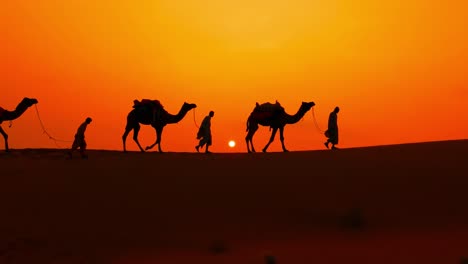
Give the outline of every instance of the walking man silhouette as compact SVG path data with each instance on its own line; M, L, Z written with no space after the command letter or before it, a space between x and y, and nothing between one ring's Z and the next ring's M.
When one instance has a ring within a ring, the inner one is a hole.
M198 150L196 151L199 152L199 149L206 145L205 152L208 153L212 153L207 149L212 145L211 124L211 119L214 115L214 111L210 111L208 116L204 118L197 134L197 139L199 139L200 140L198 145L194 147Z
M338 130L337 115L340 110L340 108L339 107L335 107L335 109L330 113L328 121L328 128L325 132L325 135L328 139L324 144L328 149L329 147L330 142L332 145L331 149L337 149L339 148L335 147L336 144L337 146L339 137L338 136Z
M85 132L87 127L92 121L91 117L87 117L85 121L79 127L75 135L75 138L70 151L68 153L69 158L72 158L72 153L79 148L80 149L80 153L82 158L88 158L87 154L85 152L87 145L85 139Z

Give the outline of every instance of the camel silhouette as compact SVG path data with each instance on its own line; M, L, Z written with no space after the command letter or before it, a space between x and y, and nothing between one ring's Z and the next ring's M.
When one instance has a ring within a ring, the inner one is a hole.
M133 130L133 138L136 143L141 151L142 152L153 148L157 143L159 152L162 153L161 144L162 133L164 128L167 124L173 124L177 123L184 118L188 111L194 108L196 108L196 104L192 104L184 102L184 103L178 113L175 115L169 113L163 108L159 109L158 117L154 122L154 115L152 109L148 107L143 106L139 107L135 107L127 116L127 121L124 133L122 137L123 143L123 151L126 152L126 139L129 133ZM138 140L138 135L140 128L140 124L145 125L151 125L155 129L156 135L156 139L155 143L146 147L144 151Z
M26 97L22 99L22 100L13 111L11 111L4 109L0 107L0 126L3 121L11 121L16 119L20 117L27 109L33 105L38 103L38 100L33 98L28 98ZM8 136L1 126L0 127L0 133L4 137L5 145L5 149L7 153L9 151L8 140Z
M262 151L266 152L269 146L274 140L276 134L279 128L282 147L284 152L288 152L284 143L284 127L288 124L295 124L316 104L313 102L303 102L296 114L292 115L287 114L282 106L277 101L276 104L267 103L260 105L257 103L254 109L247 119L247 135L245 139L246 141L248 153L255 152L253 141L253 137L260 125L265 126L269 126L272 131L269 141L263 149Z

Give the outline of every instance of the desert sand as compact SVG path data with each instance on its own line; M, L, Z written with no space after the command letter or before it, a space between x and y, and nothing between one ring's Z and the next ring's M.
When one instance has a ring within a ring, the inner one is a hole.
M468 140L449 141L344 149L336 151L324 150L282 153L229 153L208 155L203 153L149 153L89 150L89 160L82 160L76 154L73 160L66 160L63 149L28 149L14 150L10 153L0 152L0 263L101 263L122 264L165 263L252 263L265 263L265 255L274 256L278 264L406 263L439 264L461 263L463 257L468 257Z

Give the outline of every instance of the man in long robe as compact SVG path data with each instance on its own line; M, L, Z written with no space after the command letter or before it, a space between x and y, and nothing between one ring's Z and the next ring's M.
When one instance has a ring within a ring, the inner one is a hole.
M211 119L214 115L214 111L210 111L208 116L204 118L197 134L197 139L200 139L199 144L195 147L198 153L200 148L203 148L203 146L206 146L205 151L207 153L212 153L208 150L210 145L212 145L211 124Z
M325 130L325 136L329 139L324 143L327 148L329 148L329 144L331 143L332 145L331 149L338 149L334 146L338 144L339 135L338 132L338 128L337 115L340 110L339 107L335 107L335 109L330 113L328 121L328 128L326 132Z
M85 139L85 132L87 127L92 121L92 120L89 116L79 127L76 132L74 141L71 149L69 153L68 151L69 158L72 158L72 153L79 148L80 149L80 153L82 158L87 158L87 156L85 152L87 145Z

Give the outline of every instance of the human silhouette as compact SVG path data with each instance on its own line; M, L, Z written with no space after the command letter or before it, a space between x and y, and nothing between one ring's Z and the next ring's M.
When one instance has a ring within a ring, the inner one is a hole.
M330 113L328 121L328 128L325 132L325 135L328 139L324 144L328 149L329 147L330 142L332 145L331 149L338 149L335 145L339 144L338 143L338 130L337 115L340 110L338 106Z
M10 111L0 107L0 125L5 121L11 121L15 120L21 116L29 107L38 103L38 100L34 98L28 98L26 97L22 99L22 100L17 106L14 110ZM5 145L5 151L8 152L9 150L8 140L8 136L6 132L3 130L1 126L0 127L0 134L3 136Z
M161 114L163 107L159 100L143 99L140 101L139 101L135 99L134 102L133 108L136 108L141 106L143 107L147 107L151 110L153 123L158 119L160 118Z
M203 146L206 146L205 151L207 153L212 153L208 150L210 145L212 145L211 124L211 119L214 115L214 111L210 111L208 115L204 118L197 134L197 139L199 139L200 140L198 145L196 146L195 147L198 153L200 148L203 148Z
M85 136L85 132L87 127L92 121L91 117L87 117L85 121L81 124L77 130L71 149L68 153L69 158L73 158L72 157L73 152L79 148L80 149L80 153L82 158L86 158L88 157L86 153L85 152L87 144L86 145Z

